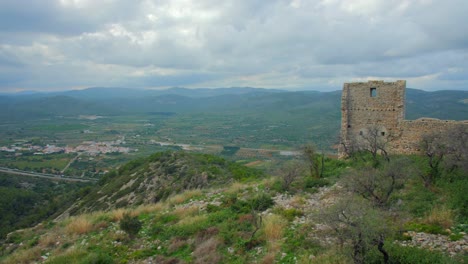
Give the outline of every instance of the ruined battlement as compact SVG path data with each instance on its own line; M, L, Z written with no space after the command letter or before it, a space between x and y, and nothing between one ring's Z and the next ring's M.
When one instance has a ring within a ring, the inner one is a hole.
M454 128L458 126L468 126L468 121L441 120L433 118L421 118L417 120L405 120L405 99L406 81L400 80L393 82L386 82L379 80L374 80L366 82L344 83L341 102L342 121L341 122L341 146L339 150L339 155L344 156L345 149L354 145L359 138L369 132L369 127L378 128L378 136L389 142L388 151L392 153L408 154L419 152L418 145L423 135L434 132L443 132Z

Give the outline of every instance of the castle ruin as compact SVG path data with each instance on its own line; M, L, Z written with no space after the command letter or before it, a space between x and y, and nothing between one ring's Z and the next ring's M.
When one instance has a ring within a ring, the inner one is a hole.
M341 108L342 116L339 155L343 157L349 149L368 133L370 128L377 130L376 136L376 140L384 140L388 142L387 151L394 154L413 154L419 152L419 143L423 136L427 134L438 132L442 133L453 129L458 126L466 126L468 129L468 121L460 121L442 120L431 118L422 118L415 120L405 120L405 97L406 81L399 80L395 82L373 81L366 82L346 83L343 85Z

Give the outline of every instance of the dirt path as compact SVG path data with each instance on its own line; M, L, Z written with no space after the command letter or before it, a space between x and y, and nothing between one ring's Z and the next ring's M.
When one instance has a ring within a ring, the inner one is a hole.
M69 167L82 153L83 152L78 152L77 156L76 156L72 159L70 160L68 164L64 167L65 168L61 170L62 175Z

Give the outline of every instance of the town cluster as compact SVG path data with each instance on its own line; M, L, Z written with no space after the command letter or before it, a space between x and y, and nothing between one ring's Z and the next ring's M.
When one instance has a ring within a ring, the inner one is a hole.
M118 146L125 143L124 141L120 140L116 140L114 141L105 142L85 141L75 147L66 146L64 147L48 144L44 146L33 145L29 143L17 144L12 145L7 147L7 146L0 147L0 151L9 152L19 154L23 152L32 152L36 155L40 155L58 153L75 153L79 152L86 153L93 156L100 154L113 153L128 153L132 150L128 147L124 147Z

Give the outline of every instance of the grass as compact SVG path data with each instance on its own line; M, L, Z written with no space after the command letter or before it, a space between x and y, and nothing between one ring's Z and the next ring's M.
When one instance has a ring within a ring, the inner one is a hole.
M282 217L278 215L272 214L266 216L263 221L263 232L265 239L267 243L268 253L264 257L262 261L264 263L274 263L275 256L277 255L281 248L283 238L284 230L287 226L287 221Z
M13 254L2 260L2 263L7 264L27 264L32 263L39 259L41 257L41 253L42 249L39 247L34 247L29 249L18 251Z
M194 216L200 212L200 210L199 206L193 205L192 206L184 207L178 207L174 209L173 213L177 215L180 219L187 217Z
M71 219L70 223L66 226L66 232L69 234L75 234L80 235L85 234L93 230L93 225L89 219L88 220L88 215L83 215L81 216L75 217Z
M57 240L57 234L53 233L48 233L42 236L41 236L38 242L39 247L44 248L50 247L56 244Z
M230 194L232 194L237 193L246 188L247 184L242 183L238 182L234 182L225 190L225 193Z
M445 229L448 229L453 226L454 222L454 215L453 210L448 209L447 207L441 206L436 206L432 208L432 209L425 218L424 217L423 223L430 225L434 225L439 226Z
M176 205L184 203L191 199L193 199L202 195L203 194L202 190L198 189L194 189L192 190L184 191L183 193L177 194L169 197L166 202L170 205Z
M223 244L221 240L219 238L215 237L211 237L197 245L196 246L194 252L193 250L193 255L195 259L195 263L222 263L223 256L222 256L218 250L219 247Z
M152 213L159 212L167 208L166 204L159 202L160 203L150 204L144 204L139 206L132 211L132 214L138 215L143 214L147 214Z
M196 215L192 216L188 216L181 219L176 225L179 226L193 226L197 225L202 222L207 220L207 215Z
M109 212L111 221L114 222L120 221L123 217L125 213L127 213L128 210L127 209L119 208L120 209L116 209Z
M351 260L347 257L345 256L341 253L333 249L331 249L319 255L315 256L313 255L305 256L299 259L298 263L303 264L346 264L351 263Z
M272 214L266 216L263 221L263 230L265 235L266 241L271 243L275 242L279 240L283 237L283 231L287 224L286 220L282 217L278 215Z
M269 188L271 183L267 177L248 184L234 183L220 190L190 190L171 196L167 200L153 204L141 205L135 208L116 209L106 212L97 212L69 218L47 229L43 229L41 234L33 233L26 239L24 235L14 240L15 244L23 243L27 247L18 249L7 258L0 258L1 263L30 263L39 261L43 254L50 253L49 263L145 263L150 258L159 263L174 263L178 262L193 263L349 263L353 260L335 244L323 243L311 216L311 208L306 208L310 194L299 192L290 199L291 208L283 208L274 204L271 196L277 193ZM418 218L405 215L413 223L413 227L428 232L441 232L453 225L456 212L449 207L439 205L427 210ZM389 240L385 245L403 263L417 263L418 258L443 263L446 259L441 253L428 253L424 250L413 250L393 246ZM119 224L125 212L138 219L143 224L140 232L132 239L119 229ZM335 196L343 192L339 189L329 192L322 198L326 204L332 203ZM199 210L198 201L202 201L206 204L218 199L223 202L218 205L208 206L207 210ZM251 236L256 227L254 221L254 213L263 217L259 230ZM381 256L377 253L368 257L376 261L368 263L380 263ZM304 215L306 223L292 221L297 217ZM453 236L454 240L461 239L459 235ZM253 206L257 211L252 214ZM459 232L464 230L462 225ZM208 192L216 195L207 195ZM417 257L412 257L413 252Z

